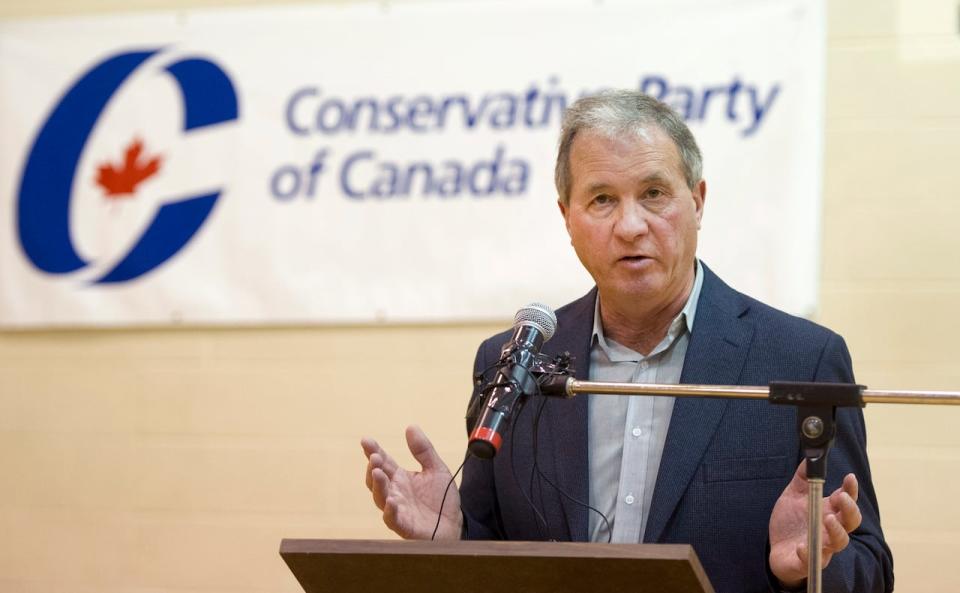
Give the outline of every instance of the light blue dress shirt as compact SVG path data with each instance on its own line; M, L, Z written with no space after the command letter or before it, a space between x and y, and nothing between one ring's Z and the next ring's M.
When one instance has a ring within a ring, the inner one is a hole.
M595 512L590 513L589 531L591 541L626 543L641 543L646 525L674 403L674 397L589 395L588 412L589 503L606 515L612 529L612 539L606 524ZM703 280L701 265L697 259L694 285L683 309L672 322L665 337L646 357L606 337L601 322L599 296L595 307L589 378L593 381L679 384Z

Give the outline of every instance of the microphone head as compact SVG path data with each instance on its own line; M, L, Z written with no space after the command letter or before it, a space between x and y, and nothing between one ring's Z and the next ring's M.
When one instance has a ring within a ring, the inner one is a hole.
M543 334L543 340L548 341L555 333L557 326L557 321L556 316L550 307L541 303L532 303L522 308L516 313L514 327L525 325L533 326Z

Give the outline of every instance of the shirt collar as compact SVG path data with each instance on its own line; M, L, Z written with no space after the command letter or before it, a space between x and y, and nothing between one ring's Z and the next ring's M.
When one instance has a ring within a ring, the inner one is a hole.
M691 334L703 281L703 274L700 260L695 259L695 280L690 294L684 307L671 323L666 337L648 356L654 356L669 347L675 340L686 332ZM639 354L617 343L607 339L604 334L600 314L599 294L598 293L595 303L592 343L600 347L612 362L642 358Z

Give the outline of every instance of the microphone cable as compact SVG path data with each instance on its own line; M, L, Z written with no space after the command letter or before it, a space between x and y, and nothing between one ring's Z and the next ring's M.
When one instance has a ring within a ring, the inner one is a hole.
M539 382L537 385L538 394L543 399L538 409L533 426L533 451L534 463L533 470L539 478L545 481L562 496L575 504L595 513L601 518L608 532L608 538L607 543L612 543L612 528L606 516L598 509L592 506L588 503L582 501L571 495L557 485L546 476L541 470L538 462L539 438L539 426L542 419L542 414L549 398L544 397L539 392ZM541 486L540 491L542 496L543 489ZM534 476L531 475L531 482Z
M524 411L527 397L522 396L517 399L514 417L510 427L510 464L511 472L514 483L524 500L533 512L539 537L544 540L551 539L549 526L543 512L537 508L532 498L532 479L530 493L525 492L517 473L516 464L515 427L519 424L520 418ZM502 359L486 368L479 374L484 377L492 370L496 369L509 362L509 359ZM487 385L485 390L496 387L509 385L509 383L493 383ZM539 386L535 377L533 381L539 392ZM529 369L525 369L527 374L532 374ZM541 508L545 507L541 499ZM470 453L468 448L467 457Z
M521 397L518 401L519 408L515 417L513 424L510 428L510 460L511 472L515 485L528 505L534 513L539 537L545 540L552 540L546 519L541 510L537 508L531 497L533 496L532 481L531 482L529 496L524 490L517 473L516 464L515 427L519 425L520 416L525 408L524 402L525 398ZM541 508L544 507L541 496Z
M543 396L539 380L533 376L533 385L535 390L534 394L520 394L515 401L514 408L515 416L510 427L510 464L513 481L517 489L534 514L538 533L541 538L552 540L549 527L543 511L546 507L543 498L545 489L542 482L546 482L560 495L575 504L597 514L603 522L608 534L607 542L612 542L612 527L607 517L598 509L566 492L551 480L541 469L539 463L539 430L548 398ZM524 489L517 474L516 463L515 429L519 424L519 416L523 413L527 397L539 396L541 400L531 426L531 450L533 460L529 483L529 495ZM503 356L497 361L473 376L477 391L468 405L467 426L468 434L475 429L472 425L483 417L482 405L484 392L497 387L509 387L514 381L483 385L485 376L493 369L498 368L509 362L508 357ZM443 507L451 485L463 469L471 454L469 445L464 460L451 478L444 492L436 524L430 540L434 539L442 519ZM539 510L532 498L535 482L537 487L540 506ZM522 365L517 365L529 376L533 375L531 370ZM547 308L555 328L556 320L551 311ZM554 332L552 328L546 339L550 338Z
M433 531L430 540L434 541L443 516L443 510L450 488L454 483L456 478L463 469L471 454L468 448L463 460L448 482L443 495L438 513L437 520ZM492 369L496 367L501 363L498 362L488 366L477 375L481 377L486 375ZM472 406L474 397L471 397L470 405L468 405L468 414ZM461 515L462 513L462 505L461 507ZM470 429L468 424L468 431Z
M469 455L469 451L465 456L463 461L455 472L451 477L444 491L444 494L442 498L436 524L431 536L431 541L434 541L443 516L443 508L451 486L464 467Z

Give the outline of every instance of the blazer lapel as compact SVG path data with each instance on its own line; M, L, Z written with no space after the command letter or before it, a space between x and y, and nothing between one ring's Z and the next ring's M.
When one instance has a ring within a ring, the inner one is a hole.
M565 493L576 500L588 503L589 494L588 483L587 397L578 396L568 400L562 399L551 400L547 403L544 413L549 434L546 439L541 438L541 443L552 443L552 446L545 446L538 459L546 471L552 466L557 486ZM568 351L574 358L575 378L583 380L589 377L590 352L596 294L596 288L566 308L558 311L558 334L545 345L544 351L552 355ZM561 501L563 517L571 541L588 541L588 509L556 492ZM552 460L543 454L553 452Z
M704 265L704 281L680 380L683 384L701 384L734 385L738 383L753 334L753 326L742 318L747 309L734 291L727 286ZM707 398L678 398L675 402L643 540L649 542L658 542L680 499L697 470L727 406L727 400Z

